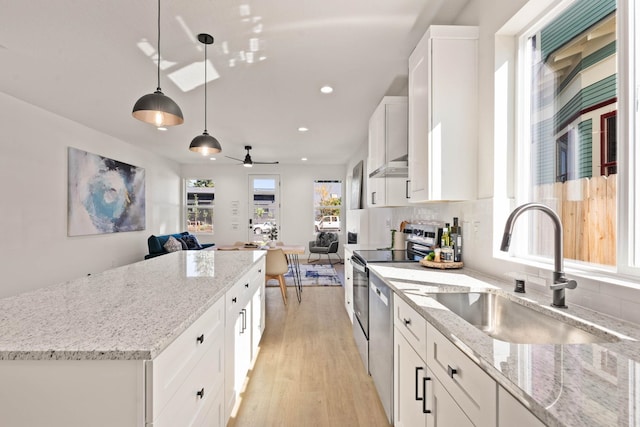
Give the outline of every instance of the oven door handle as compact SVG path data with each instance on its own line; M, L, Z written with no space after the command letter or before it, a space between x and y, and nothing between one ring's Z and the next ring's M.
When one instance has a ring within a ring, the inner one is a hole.
M363 265L358 262L351 259L350 261L354 269L364 274L367 274L366 270L364 265Z

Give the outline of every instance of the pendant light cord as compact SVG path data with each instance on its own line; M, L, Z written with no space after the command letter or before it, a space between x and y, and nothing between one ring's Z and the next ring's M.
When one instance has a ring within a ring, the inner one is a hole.
M205 115L204 120L205 127L204 132L207 133L207 44L204 44L205 51L204 72L205 77L204 86L205 99L204 112Z
M161 23L160 16L160 4L161 0L158 0L158 14L157 33L157 37L158 47L157 51L158 55L157 62L158 60L157 67L157 90L161 92L160 83L160 63L161 59L160 50L160 27Z

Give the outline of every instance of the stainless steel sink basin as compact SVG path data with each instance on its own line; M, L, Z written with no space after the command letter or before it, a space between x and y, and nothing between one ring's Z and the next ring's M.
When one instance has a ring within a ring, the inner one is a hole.
M555 318L548 314L496 294L483 292L470 292L466 293L444 293L424 294L422 295L432 298L455 314L493 338L511 343L534 344L566 344L612 342L620 341L619 337L588 324L583 324L577 320ZM592 329L592 332L583 329L579 326ZM569 324L574 321L577 325Z

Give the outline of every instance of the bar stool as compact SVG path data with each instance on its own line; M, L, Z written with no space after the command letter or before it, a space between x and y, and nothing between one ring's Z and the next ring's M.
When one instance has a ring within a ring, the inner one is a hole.
M272 279L278 280L284 304L287 305L286 284L284 276L288 271L289 268L286 257L282 249L278 248L267 250L266 261L266 265L265 282Z

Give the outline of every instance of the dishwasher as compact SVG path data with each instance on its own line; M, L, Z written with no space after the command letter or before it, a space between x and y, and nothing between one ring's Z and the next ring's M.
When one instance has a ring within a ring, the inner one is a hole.
M393 306L391 289L373 272L369 270L369 372L373 380L387 416L389 423L393 423Z

